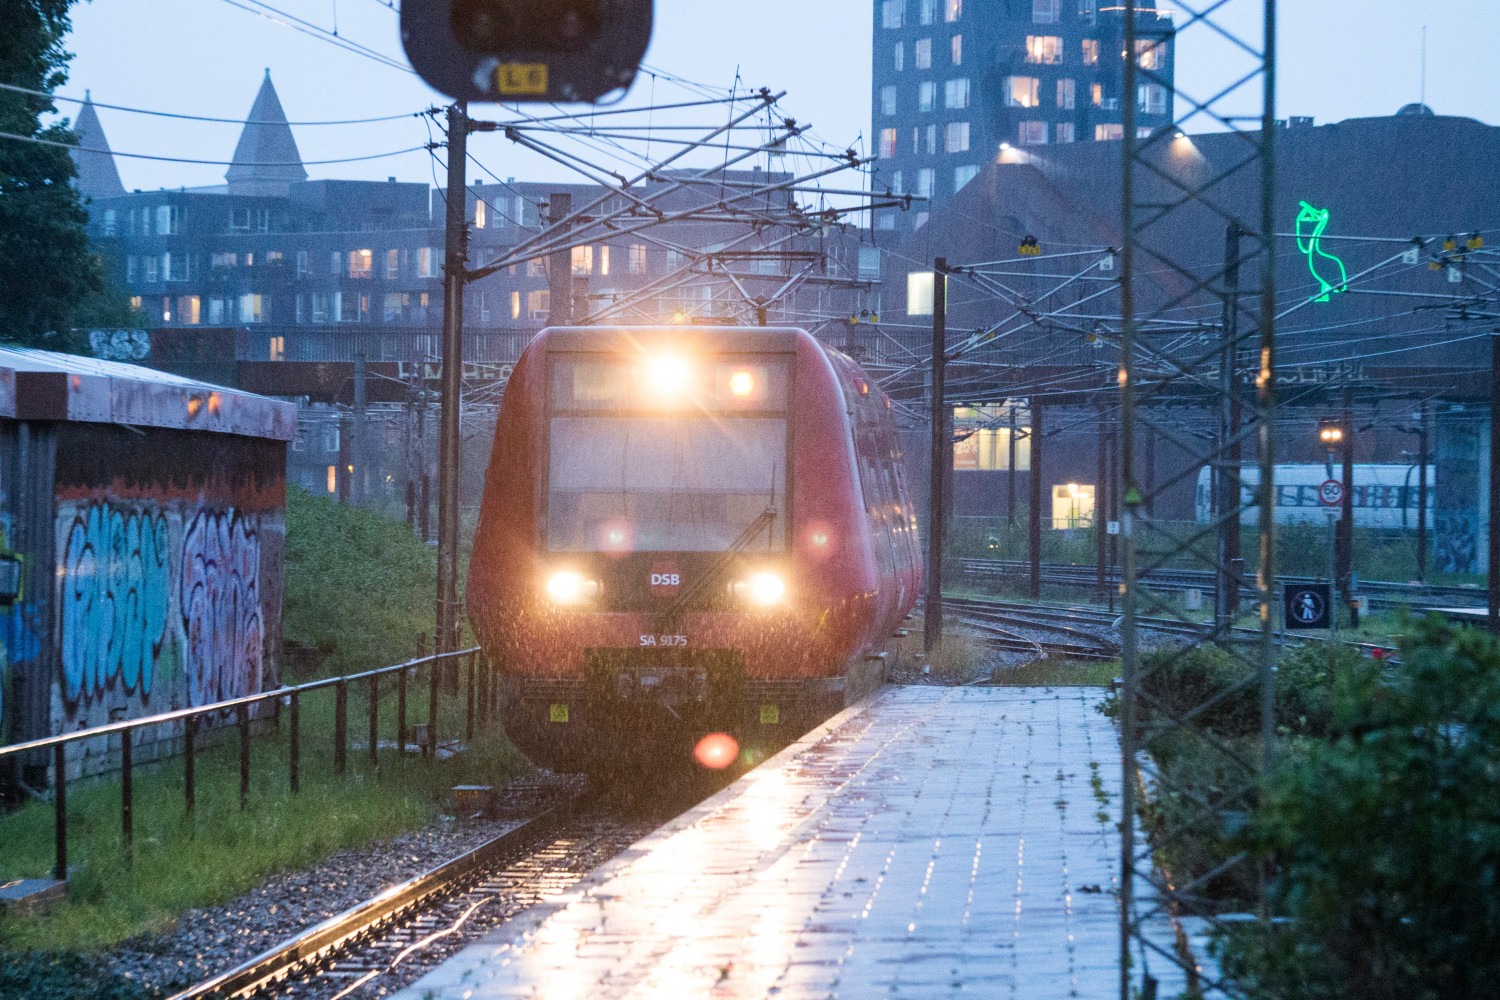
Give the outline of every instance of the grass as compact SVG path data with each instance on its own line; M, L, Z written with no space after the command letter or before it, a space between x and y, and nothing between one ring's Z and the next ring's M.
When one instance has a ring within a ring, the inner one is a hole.
M388 748L373 765L366 749L349 749L347 775L333 772L334 693L331 689L303 697L301 711L300 795L290 794L287 725L252 738L249 809L239 810L238 741L232 729L211 733L197 756L195 814L185 816L181 757L135 769L133 846L128 859L122 845L119 781L113 776L72 783L68 789L70 898L43 917L21 921L0 918L0 950L96 952L137 936L165 932L186 909L224 903L279 872L310 866L334 852L397 836L435 820L443 793L456 783L498 784L527 765L498 729L476 725L476 739L466 752L444 762L400 756ZM285 633L289 640L318 644L328 655L321 672L342 672L399 661L411 655L415 634L430 618L434 563L429 547L414 539L403 523L289 490ZM0 818L0 870L7 878L48 876L53 866L52 804L33 802ZM348 692L349 742L368 740L368 689L362 683ZM462 735L465 719L462 697L444 694L439 701L439 738ZM396 700L393 677L385 682L379 702L379 740L395 741ZM427 720L427 673L409 687L408 724Z
M923 649L923 617L921 612L914 614L908 625L909 635L895 639L891 649L890 667L897 670L921 672L924 666L930 667L930 676L947 682L959 684L973 682L984 675L989 653L980 638L963 631L963 626L956 621L944 620L944 636L937 649L929 655Z
M994 673L991 683L1001 686L1108 686L1120 672L1119 660L1085 662L1056 659L1049 657L1023 664L1014 668L1002 668Z

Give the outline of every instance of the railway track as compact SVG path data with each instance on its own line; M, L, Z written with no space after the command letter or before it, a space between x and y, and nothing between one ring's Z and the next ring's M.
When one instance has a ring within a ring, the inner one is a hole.
M623 819L611 812L600 792L587 789L475 849L395 886L289 939L250 960L175 995L171 1000L217 997L339 998L383 995L411 981L492 926L565 889L657 825L660 820Z
M945 604L958 612L961 621L980 632L991 647L1004 650L1030 653L1034 659L1055 658L1097 661L1114 659L1120 655L1120 646L1112 640L1087 630L1080 624L1099 624L1078 619L1076 624L1067 624L1067 616L1056 611L983 600L950 598L944 597ZM1053 633L1063 636L1060 640L1040 639L1016 631L1012 626L1022 626L1034 632Z
M1369 597L1372 609L1419 605L1482 606L1485 594L1481 588L1449 585L1416 584L1387 581L1360 580L1359 591ZM1215 573L1205 570L1163 568L1151 571L1143 578L1144 586L1158 592L1181 592L1193 589L1202 591L1205 601L1211 602L1215 584ZM976 582L993 583L1002 581L1015 582L1025 578L1030 565L1026 560L960 559L958 563L963 572ZM1091 588L1098 586L1096 566L1043 563L1042 582L1051 585ZM1284 585L1298 585L1320 582L1312 577L1280 576L1277 582ZM1121 577L1117 568L1106 573L1106 585L1117 587ZM1242 588L1242 599L1253 599L1256 593L1248 588Z

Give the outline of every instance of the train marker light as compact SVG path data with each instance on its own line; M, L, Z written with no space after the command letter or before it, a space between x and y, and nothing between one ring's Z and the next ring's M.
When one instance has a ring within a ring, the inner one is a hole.
M734 396L743 397L749 396L754 392L756 385L756 380L752 372L744 369L733 373L730 377L728 383L730 391Z
M694 757L704 767L717 770L722 769L733 763L739 752L738 742L731 736L724 733L711 733L701 739L694 748Z
M689 372L686 362L679 358L671 357L661 357L650 360L647 367L647 379L652 388L657 392L674 395L681 392L687 385Z
M582 574L572 571L561 571L553 574L546 582L546 595L553 601L560 604L573 604L580 603L596 595L598 591L598 581L585 579Z

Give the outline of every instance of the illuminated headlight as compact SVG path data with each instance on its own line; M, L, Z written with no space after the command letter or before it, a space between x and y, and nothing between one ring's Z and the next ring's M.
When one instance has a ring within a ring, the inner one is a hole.
M785 586L780 576L769 572L754 573L747 579L736 583L734 589L737 595L758 606L770 606L781 602L785 595Z
M652 359L648 364L646 372L648 381L652 389L659 393L673 395L681 392L686 388L689 378L689 369L687 363L681 358L667 356Z
M554 602L560 604L577 604L590 599L598 593L598 581L586 579L582 574L572 571L561 571L553 574L546 582L546 595Z
M732 395L739 397L745 397L751 395L756 387L756 380L754 374L747 370L739 370L732 373L728 380L728 386Z

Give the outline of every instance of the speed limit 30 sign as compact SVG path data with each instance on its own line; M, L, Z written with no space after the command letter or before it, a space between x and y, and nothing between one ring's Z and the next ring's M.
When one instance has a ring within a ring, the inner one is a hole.
M1321 483L1318 490L1318 496L1321 503L1326 506L1332 507L1339 506L1343 499L1344 491L1342 483L1338 480L1330 478Z

